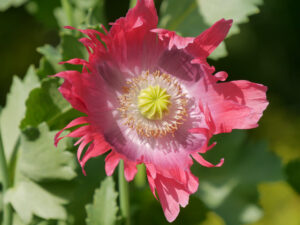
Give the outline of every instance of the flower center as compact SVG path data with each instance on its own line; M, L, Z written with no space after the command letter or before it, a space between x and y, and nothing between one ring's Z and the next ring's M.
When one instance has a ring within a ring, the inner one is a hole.
M138 97L138 107L142 115L149 119L160 119L160 121L163 117L163 114L168 111L168 106L170 105L170 101L169 100L171 96L168 94L165 88L161 88L159 85L153 86L151 85L146 88L141 90L140 93Z
M127 86L123 87L123 94L119 96L120 108L118 108L121 118L122 123L131 129L136 131L138 135L148 138L155 137L161 137L170 134L174 134L186 118L187 114L186 106L188 102L186 95L181 86L176 78L164 73L158 71L151 73L147 71L142 74L127 81Z

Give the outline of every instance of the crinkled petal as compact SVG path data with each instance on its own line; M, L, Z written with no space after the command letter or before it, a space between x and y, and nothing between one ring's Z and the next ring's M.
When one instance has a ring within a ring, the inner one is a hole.
M110 176L112 175L115 169L118 165L121 159L120 155L116 153L113 150L105 159L105 170L107 175Z
M73 108L74 108L82 112L87 113L87 109L85 103L81 97L79 92L77 90L77 86L78 88L82 87L82 74L76 71L65 71L57 74L54 76L64 78L64 82L59 89L59 90L66 100L69 101Z
M193 153L192 155L195 160L201 165L207 167L221 167L223 164L224 162L224 160L223 157L217 165L214 165L204 159L201 155L197 153Z
M178 173L183 174L185 177L184 182L181 182L176 179L177 175L170 171L165 170L157 172L156 176L155 178L151 177L151 173L149 172L147 166L147 171L148 179L150 186L155 197L155 188L156 190L165 215L168 221L171 222L175 220L178 215L180 210L180 206L185 207L188 203L189 199L189 195L197 191L198 185L198 179L189 172L191 171L183 171L183 170ZM165 173L172 176L172 174L176 177L165 177L163 174Z
M115 23L112 23L113 25L110 31L113 35L119 31L119 27L121 26L125 28L125 29L129 31L135 28L141 27L149 29L156 27L158 20L158 19L156 11L153 0L138 0L136 6L128 11L126 15L126 17L118 19Z
M193 43L194 39L193 37L181 37L181 36L176 34L176 32L163 29L159 28L155 28L157 29L152 29L151 31L157 34L160 40L165 41L168 43L168 50L171 50L173 47L174 46L179 49L182 49L186 47L191 43Z
M134 179L135 176L137 172L136 163L126 160L124 160L124 172L125 178L128 182Z
M265 86L247 81L236 81L221 83L217 83L209 87L208 91L202 93L203 99L205 99L207 106L208 106L215 124L216 128L215 134L219 133L230 132L234 129L247 129L254 128L258 126L257 122L261 117L268 104L266 97L266 93L267 89Z
M85 124L88 123L87 117L80 117L78 118L77 118L72 121L64 128L56 134L54 140L55 138L55 144L57 147L58 142L63 138L65 137L60 137L61 133L65 130L72 127L79 125Z
M78 128L71 132L67 135L63 137L59 137L60 135L64 130L75 126L84 124L89 122L87 118L88 117L79 117L68 124L66 127L56 134L55 139L55 144L57 145L60 140L65 137L81 137L79 141L74 144L80 144L78 149L77 156L79 162L82 168L84 174L85 174L84 167L87 161L91 158L96 157L103 154L109 150L111 149L110 143L106 142L106 141L103 135L100 131L89 125L85 125ZM87 150L84 154L82 157L82 155L83 149L89 144L90 142L90 144Z
M213 69L205 65L203 69L205 76L189 88L191 94L200 100L199 108L204 112L207 124L210 129L212 134L231 132L234 129L249 129L257 127L257 123L261 117L268 104L266 97L267 86L243 80L227 82L217 82L218 80L212 74ZM223 79L224 75L220 77Z
M195 38L194 42L190 44L187 48L188 51L197 58L207 58L216 48L225 38L228 32L231 27L233 21L231 20L227 20L221 19L212 26L203 32L196 38Z
M105 159L105 170L107 175L110 176L114 173L115 168L119 165L120 160L124 160L124 174L125 178L128 182L134 179L135 176L137 172L136 163L128 160L121 155L116 152L114 151L116 150L112 150Z

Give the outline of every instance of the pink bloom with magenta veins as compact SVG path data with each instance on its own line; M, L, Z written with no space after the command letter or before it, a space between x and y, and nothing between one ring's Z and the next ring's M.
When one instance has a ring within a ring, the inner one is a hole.
M118 19L107 32L103 26L103 32L88 29L80 31L88 36L80 39L89 53L88 61L81 59L72 59L64 63L83 65L82 72L72 71L59 72L56 76L63 78L64 82L59 90L74 108L86 114L86 116L75 119L56 135L55 144L59 143L61 131L75 126L82 125L67 135L68 137L79 138L77 156L84 173L84 166L89 159L109 152L105 160L105 169L108 176L112 175L120 160L124 160L124 174L127 181L131 181L137 173L136 164L145 163L150 188L156 198L157 194L167 220L172 223L179 214L180 206L185 207L188 203L190 194L195 193L198 187L198 178L193 175L190 170L194 160L204 167L222 166L223 158L216 166L203 159L203 154L214 146L208 146L210 138L215 134L230 132L234 129L248 129L258 127L257 123L268 104L265 86L243 80L226 82L227 72L215 72L214 68L207 63L206 59L224 39L232 24L232 20L221 20L195 38L186 38L178 36L175 32L157 28L158 17L152 0L139 0L134 8L129 10L126 17ZM89 144L87 151L82 155L83 149Z

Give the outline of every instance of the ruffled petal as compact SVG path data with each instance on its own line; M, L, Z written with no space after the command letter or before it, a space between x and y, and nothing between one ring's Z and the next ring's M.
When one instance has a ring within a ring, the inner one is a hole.
M128 182L134 179L135 176L137 172L136 163L126 160L124 160L124 172L125 178Z
M83 173L85 174L84 166L89 159L103 154L111 149L110 143L106 142L106 141L102 133L101 132L90 125L85 125L78 128L71 132L67 135L63 137L59 137L64 130L75 126L84 124L89 122L87 117L79 117L71 122L63 129L56 134L55 139L55 145L57 145L60 140L65 137L71 137L76 138L80 137L79 141L78 141L74 144L76 145L80 144L78 149L77 156L79 162L82 168ZM90 144L83 156L82 155L83 149L89 144Z
M182 175L184 174L185 179L181 180L185 182L177 181L178 174L175 174L171 171L167 171L167 168L163 171L157 171L155 178L150 175L154 173L149 172L147 166L147 173L149 184L155 197L155 188L156 190L165 215L167 220L170 222L174 221L178 215L180 210L180 206L184 207L188 204L189 200L189 195L197 191L198 187L198 179L194 176L193 176L189 170L187 171L182 170L176 172ZM170 176L174 175L176 177L167 177L163 174L166 173Z
M54 76L64 78L64 82L59 89L59 90L64 97L72 106L74 108L84 113L87 113L87 109L85 103L78 92L76 88L77 87L81 87L82 81L81 77L82 77L80 72L74 71L65 71L57 74Z
M202 97L206 103L211 113L212 118L216 126L215 134L221 133L230 132L234 129L248 129L257 127L259 125L257 123L261 117L268 104L266 97L266 93L267 89L265 86L247 81L236 81L221 83L217 83L211 86L207 91L202 93Z
M72 121L64 128L56 134L54 139L55 141L55 146L57 146L58 142L63 138L66 136L63 137L60 137L61 133L65 130L72 127L79 125L81 125L87 123L88 123L87 117L80 117L78 118L77 118Z
M113 150L105 159L105 169L107 176L111 176L113 173L115 169L118 165L121 159L120 155L116 153Z
M151 31L157 34L160 40L165 41L168 43L168 48L170 51L173 47L173 46L177 48L178 49L182 49L186 47L191 43L193 43L194 39L193 37L181 37L181 36L176 34L176 32L163 29L159 28L155 28L157 29L152 29Z
M110 31L111 34L115 35L119 31L120 27L125 28L127 32L128 31L142 26L145 29L150 29L156 27L157 23L158 23L158 19L156 11L153 0L138 0L136 6L128 11L126 15L126 17L118 19L115 23L110 23L113 25Z
M105 170L107 175L110 176L114 173L115 168L119 165L120 160L123 160L124 162L124 174L125 178L128 182L133 180L137 172L137 168L136 167L137 163L127 160L127 159L113 150L112 150L105 159Z
M223 157L217 165L214 165L204 159L201 155L197 153L193 153L192 155L195 160L201 165L207 167L221 167L223 164L224 162L224 160Z
M217 47L225 38L228 32L231 27L233 21L229 20L221 19L212 26L203 32L196 38L195 38L194 42L190 44L187 48L188 52L189 52L197 58L207 58Z

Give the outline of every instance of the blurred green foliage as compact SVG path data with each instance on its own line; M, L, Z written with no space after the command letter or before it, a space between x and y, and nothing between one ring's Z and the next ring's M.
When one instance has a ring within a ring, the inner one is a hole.
M160 17L159 26L173 30L186 36L195 36L221 18L233 18L235 23L229 37L221 47L210 61L219 70L227 71L230 80L243 79L265 84L269 87L268 96L270 104L258 128L249 132L239 131L216 137L218 145L205 157L216 164L221 157L225 157L225 165L220 168L204 168L196 165L191 169L199 177L200 185L198 192L191 196L189 205L183 209L174 224L205 225L300 225L299 213L300 209L300 161L299 128L300 96L298 92L300 77L298 72L300 28L298 13L299 3L292 0L282 1L263 0L227 0L225 6L221 0L155 0ZM80 115L61 96L57 89L61 81L47 76L66 69L81 69L73 65L58 65L58 63L75 57L88 58L84 47L76 40L82 36L78 32L62 29L66 24L81 28L93 27L97 29L99 23L107 25L126 13L130 5L130 1L104 0L0 0L0 59L1 70L0 83L0 105L5 106L0 115L0 129L9 165L13 185L4 198L0 190L0 220L3 208L2 203L3 198L12 204L14 211L14 225L123 224L117 205L117 193L113 179L104 177L104 156L90 160L86 167L87 177L83 175L76 161L72 139L64 140L57 150L53 145L53 135L72 119ZM140 168L139 181L130 183L132 209L131 214L133 224L167 224L159 203L153 196L144 180L144 169Z

